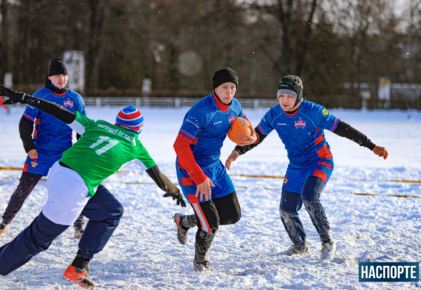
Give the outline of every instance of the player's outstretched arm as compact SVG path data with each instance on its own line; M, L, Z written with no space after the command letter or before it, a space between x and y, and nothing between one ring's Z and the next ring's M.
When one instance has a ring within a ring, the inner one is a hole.
M263 134L259 131L257 127L254 130L257 141L256 141L252 144L247 145L243 146L237 145L227 159L225 163L225 167L230 171L231 163L234 161L241 155L244 154L257 146L263 142L263 140L268 136Z
M179 189L162 173L161 173L159 169L156 165L151 168L146 170L147 174L153 179L159 188L166 192L163 196L164 197L172 197L177 203L177 205L181 205L182 207L186 207L185 201L184 200Z
M65 109L61 106L55 103L51 102L38 98L26 94L22 92L18 92L2 86L0 86L0 95L8 97L4 104L8 104L23 103L37 108L59 119L68 124L72 123L76 117L75 113L72 112Z
M365 135L354 128L348 124L342 121L339 121L337 128L332 132L342 137L348 138L361 146L365 147L371 150L377 155L384 158L385 160L388 156L388 151L383 147L377 146Z

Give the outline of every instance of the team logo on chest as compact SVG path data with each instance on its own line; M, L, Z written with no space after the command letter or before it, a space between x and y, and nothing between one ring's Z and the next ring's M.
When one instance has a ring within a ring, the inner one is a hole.
M229 123L232 124L236 118L235 115L234 117L232 113L231 116L227 119L229 119Z
M296 129L301 128L303 128L304 129L306 125L306 121L302 121L300 117L298 121L295 121L294 120Z
M74 103L75 102L72 102L68 97L68 100L66 101L64 101L64 106L67 107L72 108Z

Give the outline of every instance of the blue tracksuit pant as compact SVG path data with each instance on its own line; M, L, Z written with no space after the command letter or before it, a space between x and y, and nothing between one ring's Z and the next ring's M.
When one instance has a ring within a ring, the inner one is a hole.
M123 213L123 207L119 202L104 186L100 185L95 194L89 201L81 213L89 219L89 221L79 243L78 255L90 259L97 253L102 250L118 225ZM48 249L54 239L66 230L69 226L55 224L45 217L41 212L29 226L17 236L14 240L0 248L0 275L6 275L28 262L31 258L39 253Z

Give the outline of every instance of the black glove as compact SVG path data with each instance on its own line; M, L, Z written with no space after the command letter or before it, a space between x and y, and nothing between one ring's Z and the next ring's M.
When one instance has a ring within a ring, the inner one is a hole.
M174 193L168 192L163 195L163 197L172 197L174 201L175 199L177 203L177 205L181 205L181 207L186 207L186 204L181 194L179 189L176 186L177 192Z
M25 93L15 91L5 87L1 86L0 87L0 96L4 96L9 98L7 100L2 103L5 104L25 103L26 95Z

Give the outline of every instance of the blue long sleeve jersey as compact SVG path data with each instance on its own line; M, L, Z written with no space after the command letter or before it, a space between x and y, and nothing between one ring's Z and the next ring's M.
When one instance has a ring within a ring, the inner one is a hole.
M221 148L225 139L232 122L234 121L236 117L244 117L244 116L240 102L234 98L231 105L224 111L219 108L215 96L212 94L200 100L189 110L185 116L179 133L192 141L193 141L189 148L193 151L193 154L198 165L202 167L211 165L218 161L221 153Z
M295 168L303 168L311 165L315 160L322 159L333 159L329 145L325 139L323 129L333 131L338 127L339 119L332 115L328 110L321 106L312 102L304 100L296 112L289 114L283 111L280 105L274 106L266 113L257 127L260 132L264 135L268 135L272 130L276 130L287 151L290 165Z
M35 123L35 129L33 133L35 146L39 150L57 152L63 152L72 146L72 130L67 124L51 115L31 106L27 105L26 109L23 115L23 117ZM44 87L33 94L33 96L61 105L66 109L73 112L77 111L83 115L86 116L85 106L81 95L74 91L69 89L63 94L59 95L53 92L48 88Z

